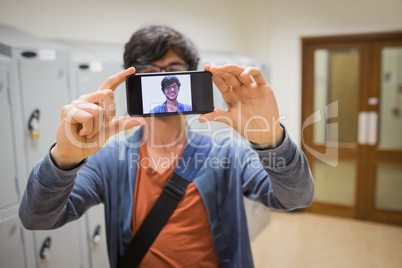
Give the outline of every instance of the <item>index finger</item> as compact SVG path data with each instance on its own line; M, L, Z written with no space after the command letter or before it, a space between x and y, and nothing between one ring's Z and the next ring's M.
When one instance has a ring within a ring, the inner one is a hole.
M241 82L245 85L249 85L254 81L249 77L251 76L243 75L242 75L245 70L245 68L238 65L230 64L229 64L221 67L221 69L227 72L234 74L240 82Z
M125 81L126 77L130 75L135 73L135 68L133 67L131 67L121 72L111 76L105 81L99 89L100 90L106 89L110 89L113 91L122 83Z
M254 67L247 67L243 73L242 75L246 75L249 76L251 75L254 79L257 85L264 85L268 84L268 83L262 73L258 68Z

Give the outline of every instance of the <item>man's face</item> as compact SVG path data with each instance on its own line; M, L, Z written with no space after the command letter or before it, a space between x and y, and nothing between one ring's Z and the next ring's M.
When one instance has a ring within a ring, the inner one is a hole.
M175 81L174 83L164 88L164 93L167 99L172 100L170 101L176 100L178 95L179 90L179 86Z
M186 62L181 58L178 55L173 49L169 49L165 56L159 60L151 63L156 66L167 66L171 64L176 63L186 64ZM170 85L169 84L169 89L168 91L166 87L163 93L165 94L166 98L170 100L174 100L177 99L177 98L179 90L178 84L174 83ZM174 88L175 84L177 86Z
M165 56L157 61L153 62L150 63L150 64L161 67L171 65L169 64L177 63L186 64L186 62L180 57L178 55L173 49L169 49ZM146 120L150 120L150 118L154 118L155 121L160 122L168 122L173 119L174 120L178 118L184 116L182 115L176 115L176 116L156 117L147 117ZM150 126L151 123L148 122Z

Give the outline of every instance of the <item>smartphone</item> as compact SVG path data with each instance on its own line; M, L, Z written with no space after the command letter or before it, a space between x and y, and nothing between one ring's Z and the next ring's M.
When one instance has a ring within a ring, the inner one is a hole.
M213 99L213 90L212 73L205 71L189 71L187 72L144 73L129 75L126 80L127 111L130 116L161 116L183 114L200 114L212 112L214 110Z

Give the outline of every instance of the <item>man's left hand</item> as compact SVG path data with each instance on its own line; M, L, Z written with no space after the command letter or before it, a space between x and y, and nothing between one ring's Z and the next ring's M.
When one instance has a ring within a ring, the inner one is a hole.
M213 74L213 81L222 94L228 108L228 111L216 109L211 113L200 115L200 122L213 121L222 122L232 127L241 135L248 140L265 148L274 148L280 145L284 137L284 131L279 122L279 113L277 103L272 89L259 69L251 67L244 68L236 65L212 66L207 65L203 68Z

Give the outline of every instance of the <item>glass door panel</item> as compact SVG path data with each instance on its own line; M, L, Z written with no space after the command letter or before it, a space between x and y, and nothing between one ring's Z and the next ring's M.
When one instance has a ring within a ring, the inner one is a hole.
M360 48L339 46L335 48L318 48L313 51L314 66L313 71L313 104L314 116L318 110L321 116L314 119L312 144L324 153L322 148L325 147L325 155L335 159L325 159L317 154L314 156L319 159L313 161L312 166L316 187L314 202L342 208L348 207L353 210L356 204L356 184L357 166L356 161L342 158L343 155L348 154L344 149L356 151L357 131L357 125L359 102L358 98L360 89ZM333 150L339 151L342 156L338 160L338 153L334 154ZM335 164L331 164L330 160L335 160Z
M401 136L402 130L402 47L386 47L381 49L381 63L380 86L380 103L379 142L378 147L389 148L402 149L402 140Z
M356 169L356 164L349 162L339 162L336 168L319 161L315 161L313 167L313 171L315 179L315 194L314 198L316 201L332 203L351 206L355 205L355 201L356 183L355 179Z
M359 85L359 80L360 74L359 69L360 55L358 49L350 48L352 49L317 49L314 53L314 111L320 110L325 111L327 115L335 112L328 110L331 103L338 102L337 111L337 119L322 120L314 124L314 143L321 144L328 142L350 143L355 144L357 137L357 129ZM337 120L339 127L339 133L327 133L327 123Z
M379 42L375 47L379 68L373 73L373 77L377 76L377 93L379 97L378 115L378 142L374 148L374 153L375 157L369 165L374 167L373 171L372 207L370 211L370 217L375 220L388 223L402 225L402 140L401 136L402 130L402 35L398 40L383 42Z
M379 209L392 210L402 211L402 167L392 167L378 166L376 173L375 201L375 208Z

